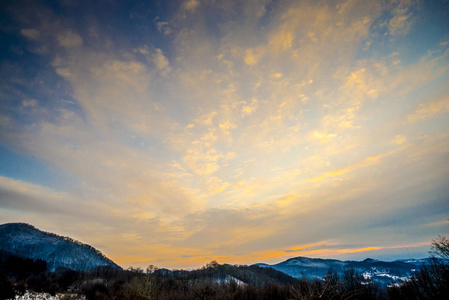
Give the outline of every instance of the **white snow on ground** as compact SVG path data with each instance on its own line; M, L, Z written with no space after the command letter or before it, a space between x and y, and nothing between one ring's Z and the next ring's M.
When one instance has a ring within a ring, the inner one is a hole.
M372 273L370 272L364 272L362 275L365 280L371 279L372 277Z
M63 299L72 300L86 300L85 296L81 295L73 294L57 294L53 296L47 293L26 292L24 295L15 297L15 300L65 300Z
M292 259L286 263L286 265L293 266L298 266L314 268L327 268L328 266L329 265L323 262L305 261L294 259Z
M407 263L425 263L425 260L421 259L417 260L416 259L413 259L405 261Z
M391 279L396 282L387 286L389 287L395 286L399 286L401 285L405 282L410 280L410 277L402 277L394 275L392 275L387 272L382 272L376 269L377 268L372 268L372 271L367 271L362 274L363 278L366 280L371 280L375 278L382 277L392 278Z
M223 284L229 284L231 280L234 280L237 284L237 285L241 286L246 285L244 282L234 277L228 275L224 278L222 278L214 280L216 283Z

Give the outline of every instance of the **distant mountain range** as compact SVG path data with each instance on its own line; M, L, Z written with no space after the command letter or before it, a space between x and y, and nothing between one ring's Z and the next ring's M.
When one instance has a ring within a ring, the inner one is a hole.
M428 263L428 259L418 259L398 260L390 262L381 261L369 258L362 261L343 261L332 259L324 259L301 257L296 257L277 264L271 265L261 263L256 265L263 267L270 267L296 278L322 279L327 275L330 268L341 277L345 271L352 269L363 277L366 282L371 281L385 287L404 283L414 272L418 271L424 265Z
M21 223L9 223L0 225L0 249L13 255L24 258L30 258L34 260L42 260L46 262L49 270L53 271L60 267L75 270L86 271L97 267L108 266L117 269L122 269L116 264L96 249L91 246L84 244L73 239L42 231L29 224Z
M19 257L45 261L49 270L53 271L61 267L74 270L87 271L98 267L107 266L117 269L121 268L95 248L67 237L60 236L52 233L44 232L31 225L23 223L0 224L0 250ZM424 265L429 263L428 259L418 259L398 260L390 262L380 261L368 258L362 261L343 261L332 259L324 259L301 257L296 257L277 264L272 265L261 263L254 265L263 268L270 268L295 278L314 279L324 279L330 268L342 278L346 270L353 270L362 277L366 283L372 282L385 287L404 283L409 278Z

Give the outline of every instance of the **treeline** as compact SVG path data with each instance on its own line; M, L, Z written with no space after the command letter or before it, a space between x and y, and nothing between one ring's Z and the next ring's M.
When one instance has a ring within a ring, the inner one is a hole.
M9 254L0 252L0 299L10 299L19 294L23 294L26 290L54 294L68 292L84 296L87 300L96 299L162 299L313 299L449 299L449 241L443 237L434 241L434 257L429 265L425 266L403 285L386 288L382 288L371 281L365 279L353 269L347 269L341 277L331 268L323 280L296 279L274 269L255 266L243 266L220 264L214 261L200 269L191 271L159 269L150 265L146 270L138 269L119 270L109 267L101 267L87 272L59 269L55 272L48 272L45 262L19 258Z

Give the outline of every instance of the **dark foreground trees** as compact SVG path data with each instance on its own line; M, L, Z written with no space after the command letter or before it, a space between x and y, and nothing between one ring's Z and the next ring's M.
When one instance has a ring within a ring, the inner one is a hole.
M420 271L415 274L411 279L402 286L389 289L389 297L392 299L449 299L449 240L445 237L439 237L432 243L430 264L423 266Z
M16 293L13 285L9 278L2 274L0 274L0 299L11 299L15 297Z

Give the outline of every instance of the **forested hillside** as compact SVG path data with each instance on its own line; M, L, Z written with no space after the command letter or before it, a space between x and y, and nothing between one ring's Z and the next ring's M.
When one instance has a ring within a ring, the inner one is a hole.
M21 223L0 224L0 249L20 257L46 261L49 270L53 271L60 267L84 271L101 266L109 266L115 268L121 268L99 251L91 246L80 242L73 239L42 231L29 224Z

